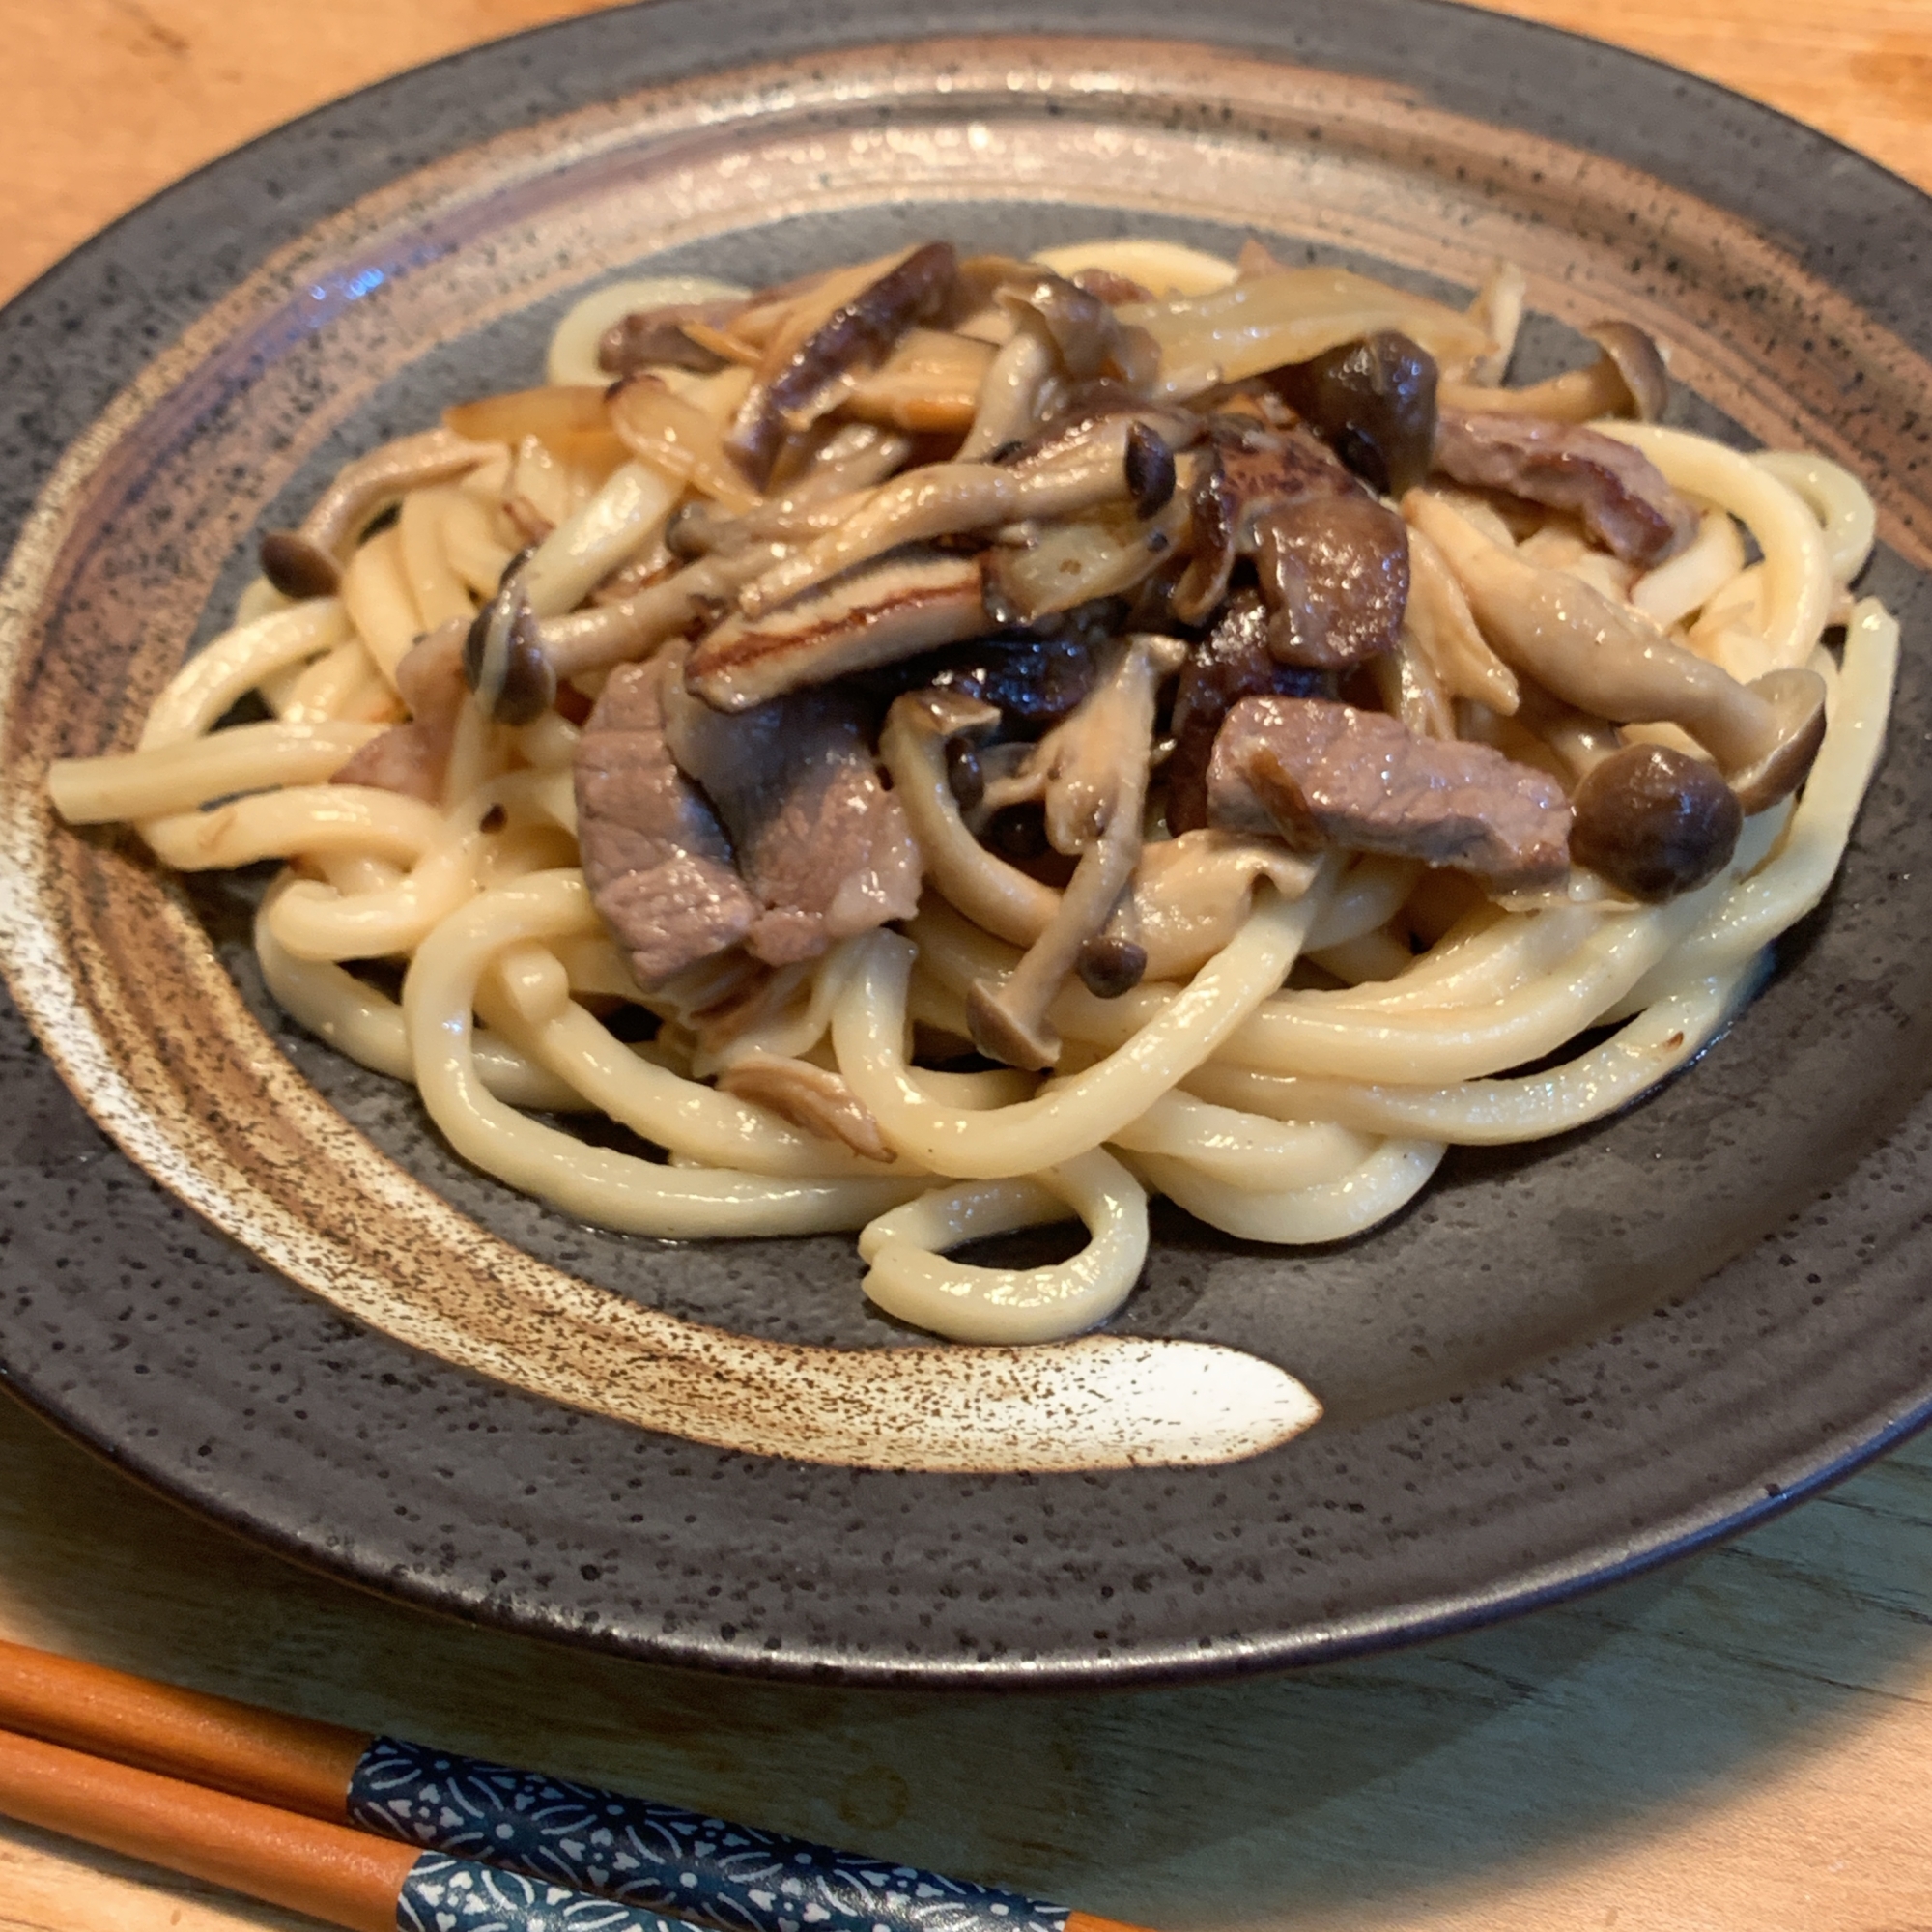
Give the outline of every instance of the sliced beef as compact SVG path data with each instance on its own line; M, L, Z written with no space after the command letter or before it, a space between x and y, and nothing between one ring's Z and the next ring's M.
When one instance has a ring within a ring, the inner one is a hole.
M1258 593L1236 592L1210 635L1193 648L1179 674L1172 715L1173 749L1165 766L1167 824L1176 836L1208 824L1208 776L1214 741L1230 708L1244 697L1263 695L1327 696L1330 680L1322 673L1281 665L1268 652L1268 614Z
M867 708L859 696L837 690L800 692L736 715L716 713L678 684L666 695L666 740L678 764L714 804L735 849L739 874L760 907L745 939L753 955L776 966L814 956L835 941L914 913L923 865L900 803L883 786L865 730Z
M330 779L334 783L366 785L440 805L462 705L469 695L464 668L464 644L469 626L459 618L421 638L398 662L396 687L411 714L409 721L393 726L359 749Z
M1255 563L1269 615L1269 648L1284 663L1317 668L1344 669L1384 653L1397 643L1410 584L1406 529L1400 517L1365 494L1308 498L1261 520L1255 534Z
M1584 425L1497 412L1439 411L1434 462L1437 470L1464 486L1496 490L1516 497L1578 516L1592 535L1621 558L1649 569L1687 547L1698 530L1698 515L1640 450Z
M577 752L575 778L582 863L595 904L643 984L652 985L741 941L765 911L734 867L731 843L709 802L676 766L666 739L664 699L668 681L681 689L681 657L668 654L613 670L583 730Z
M1504 887L1547 883L1567 867L1571 810L1556 781L1481 744L1415 739L1392 717L1323 700L1256 696L1234 706L1215 743L1208 778L1209 823L1231 831L1274 833L1295 849L1309 851L1326 846L1421 859L1430 865L1456 867Z
M1274 430L1249 417L1221 416L1212 421L1213 461L1201 467L1190 497L1194 557L1173 595L1174 611L1187 621L1201 621L1223 598L1237 557L1254 556L1270 615L1269 648L1282 662L1319 668L1346 668L1393 647L1399 635L1408 585L1407 534L1400 517L1374 497L1319 438L1304 426Z

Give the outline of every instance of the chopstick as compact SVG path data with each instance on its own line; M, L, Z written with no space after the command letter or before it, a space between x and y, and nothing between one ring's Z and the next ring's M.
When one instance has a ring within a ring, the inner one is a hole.
M677 1921L467 1861L397 1844L359 1832L0 1730L0 1812L357 1932L554 1932L579 1923L597 1932L693 1932Z
M1135 1932L1135 1928L1028 1896L830 1848L657 1803L168 1686L0 1640L0 1726L231 1797L323 1823L404 1841L411 1857L422 1850L486 1861L489 1867L738 1932L796 1932L805 1923L913 1932Z

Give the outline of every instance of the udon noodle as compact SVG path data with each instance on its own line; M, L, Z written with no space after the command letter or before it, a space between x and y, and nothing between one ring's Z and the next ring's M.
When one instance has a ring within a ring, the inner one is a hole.
M1826 893L1882 746L1898 635L1882 605L1851 595L1874 534L1865 492L1818 456L1747 453L1657 423L1655 351L1606 327L1598 367L1518 391L1500 387L1521 306L1520 279L1499 269L1465 314L1345 274L1123 242L989 265L924 249L754 295L709 282L626 284L589 296L557 328L543 387L461 406L436 430L350 465L298 531L271 537L232 628L185 662L127 753L57 764L49 788L70 822L129 821L164 866L188 870L281 862L254 926L263 980L288 1014L366 1067L415 1083L434 1122L468 1161L587 1222L669 1239L856 1231L873 1302L905 1321L967 1342L1029 1342L1076 1332L1118 1308L1144 1267L1152 1194L1249 1240L1327 1243L1372 1229L1422 1190L1447 1149L1563 1134L1627 1105L1703 1050L1751 991L1768 945ZM798 739L885 828L846 876L775 887L772 826L799 809ZM1327 799L1353 780L1282 747L1311 721L1375 738L1391 793L1419 753L1409 796ZM952 1253L978 1238L1076 1218L1088 1236L1070 1260L1030 1269L978 1265ZM1590 785L1640 755L1681 788L1605 839ZM1738 732L1823 694L1824 734L1760 755ZM699 838L668 846L624 786L638 759ZM1683 700L1632 694L1605 666L1633 651L1675 666ZM1427 374L1424 456L1408 476L1387 412ZM1610 473L1676 530L1630 534ZM569 1130L591 1112L649 1144L632 1151ZM712 777L722 741L748 769Z

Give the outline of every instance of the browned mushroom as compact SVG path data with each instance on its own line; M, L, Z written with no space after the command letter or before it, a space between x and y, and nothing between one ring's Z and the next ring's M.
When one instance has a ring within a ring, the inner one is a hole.
M776 367L761 366L732 426L727 444L755 487L764 489L786 432L805 427L813 419L813 402L838 379L853 368L877 366L913 324L931 319L946 301L956 271L956 254L950 243L933 242L912 250L832 313Z
M652 366L673 366L699 373L713 372L724 366L725 357L693 340L685 327L694 323L722 329L744 304L738 298L704 302L669 304L626 315L605 331L597 347L598 367L618 379Z
M412 490L448 481L501 454L498 444L473 441L441 427L395 440L348 463L311 508L297 530L269 531L262 540L261 562L264 577L285 595L298 598L333 594L349 551L370 522Z
M1129 885L1142 848L1142 824L1155 700L1160 682L1179 663L1184 646L1170 639L1139 635L1111 644L1101 682L1089 701L1039 744L1036 764L1044 779L1047 837L1054 849L1079 860L1050 921L1002 985L978 980L968 993L967 1011L975 1044L989 1056L1032 1071L1058 1064L1061 1043L1046 1010L1079 961L1085 947L1106 929Z
M1083 435L1024 461L1003 465L966 462L929 464L877 489L838 525L803 546L739 592L739 607L753 620L839 574L910 543L925 542L1030 518L1054 519L1077 515L1104 503L1157 490L1164 456L1167 497L1173 490L1173 459L1151 431L1130 417L1094 421Z
M1514 668L1583 712L1618 723L1672 723L1709 751L1747 814L1761 810L1802 784L1823 739L1825 686L1815 673L1802 669L1776 670L1747 686L1671 640L1640 612L1612 601L1569 572L1544 570L1492 542L1451 507L1420 491L1404 498L1405 515L1435 544L1461 583L1487 639Z
M1322 436L1342 461L1380 495L1399 495L1421 482L1430 469L1435 434L1437 373L1434 358L1403 334L1387 330L1329 350L1309 361L1269 372L1265 379L1274 390Z
M1511 390L1475 384L1444 384L1441 395L1443 405L1466 411L1498 411L1559 422L1585 423L1606 416L1631 417L1647 422L1660 420L1669 404L1669 376L1656 341L1633 323L1611 319L1598 322L1586 332L1601 350L1594 364L1523 387Z
M1571 835L1571 855L1621 891L1642 901L1661 902L1691 891L1717 876L1733 856L1743 826L1744 812L1737 796L1711 766L1672 748L1634 743L1595 764L1571 793L1575 819Z
M979 558L916 553L888 555L767 615L755 619L734 612L704 635L692 653L686 678L692 691L719 711L741 712L789 691L821 684L848 672L873 668L990 629L984 607Z
M1469 872L1505 888L1549 883L1567 869L1571 810L1557 781L1479 743L1414 739L1394 717L1317 699L1257 696L1236 703L1216 741L1208 781L1210 822L1233 831L1273 831L1295 850L1312 851L1327 846L1413 858Z
M412 715L361 748L332 776L332 783L368 785L440 805L463 702L468 696L463 666L466 627L459 617L424 636L397 662L395 686Z
M721 1090L768 1108L807 1133L841 1142L865 1158L884 1163L894 1159L894 1151L885 1140L876 1119L838 1074L802 1060L758 1054L736 1061L718 1079Z
M1695 539L1700 517L1639 450L1590 428L1501 412L1471 412L1443 408L1438 414L1435 467L1459 484L1492 490L1579 516L1593 536L1621 558L1649 568L1661 563Z

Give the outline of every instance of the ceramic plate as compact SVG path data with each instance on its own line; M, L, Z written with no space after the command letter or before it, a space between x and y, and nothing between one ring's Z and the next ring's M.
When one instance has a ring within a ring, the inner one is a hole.
M1932 424L1932 224L1916 191L1822 137L1686 77L1552 32L1416 0L1206 0L1185 17L1150 0L812 5L662 0L491 45L330 106L174 187L79 252L0 315L0 492L16 542L1 600L6 963L21 1012L6 1021L4 1373L27 1401L151 1484L290 1554L426 1605L659 1659L777 1673L930 1683L1122 1680L1286 1664L1429 1634L1540 1602L1691 1547L1842 1472L1924 1418L1932 1378L1925 1236L1932 913L1927 427ZM668 1246L592 1232L464 1170L427 1128L411 1093L348 1065L274 1014L245 954L248 881L163 879L127 838L52 827L38 789L46 757L121 746L190 639L212 635L249 569L249 531L293 517L341 459L469 394L533 381L549 327L581 290L645 263L762 283L935 234L1015 252L1097 233L1162 235L1230 251L1252 230L1294 258L1350 262L1435 293L1464 292L1495 254L1525 266L1537 313L1520 367L1533 377L1577 355L1577 326L1618 313L1674 344L1682 420L1738 439L1822 447L1873 484L1885 544L1866 581L1905 620L1906 668L1888 755L1827 905L1782 942L1770 986L1698 1065L1624 1117L1552 1144L1452 1157L1414 1208L1372 1236L1324 1252L1265 1252L1160 1210L1148 1278L1102 1342L1026 1357L927 1348L867 1310L849 1239ZM1267 1438L1276 1367L1305 1379L1328 1411L1312 1433L1241 1461L1198 1461Z

